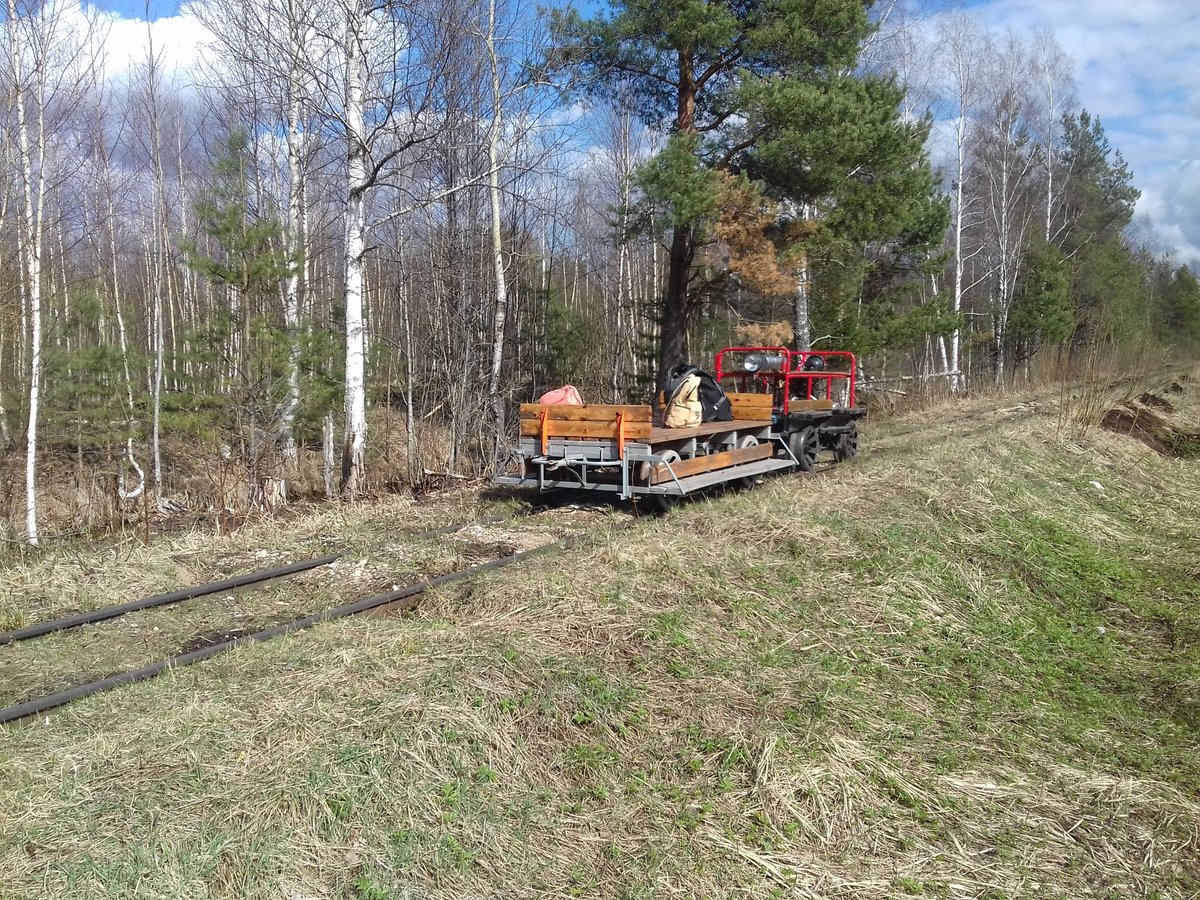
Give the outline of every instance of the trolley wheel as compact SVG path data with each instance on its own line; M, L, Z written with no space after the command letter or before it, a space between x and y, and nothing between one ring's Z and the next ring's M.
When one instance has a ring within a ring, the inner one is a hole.
M666 513L677 505L681 498L679 494L643 494L640 498L649 513L661 515ZM680 455L675 450L666 450L661 455L665 463L674 464L680 461ZM646 480L648 483L654 467L647 466ZM675 482L671 481L669 484L673 487Z
M801 471L809 472L814 469L820 446L820 441L816 429L810 425L788 435L788 447L795 458Z
M734 486L749 489L755 485L759 476L752 475L738 478L733 481ZM737 445L737 449L743 449L758 446L759 442L758 438L752 435L745 435L738 440Z
M840 462L846 461L856 456L859 451L860 441L856 423L851 423L849 432L840 435L834 448L835 458Z

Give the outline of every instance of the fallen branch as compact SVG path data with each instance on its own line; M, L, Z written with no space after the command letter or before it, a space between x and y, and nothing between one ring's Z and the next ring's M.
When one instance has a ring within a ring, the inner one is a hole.
M462 480L471 480L472 476L449 472L438 472L427 469L423 469L423 474L427 477L431 477L450 478Z
M956 377L961 377L962 373L958 371L949 371L922 375L906 376L898 376L890 378L875 378L864 382L865 387L878 383L888 383Z
M117 493L120 500L129 501L137 499L144 492L146 480L144 471L138 464L133 454L133 441L131 436L127 441L127 457L129 465L137 474L139 481L136 487L132 490L126 491L125 473L123 467L118 473Z

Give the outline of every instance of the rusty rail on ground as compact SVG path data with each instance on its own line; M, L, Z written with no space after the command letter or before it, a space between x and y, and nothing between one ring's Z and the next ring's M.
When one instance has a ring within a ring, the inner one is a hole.
M519 562L536 555L572 546L589 535L579 534L560 541L523 551L422 581L404 588L364 598L341 606L328 609L192 651L172 656L133 670L117 673L101 679L0 709L0 724L24 719L120 686L147 680L165 672L205 660L244 645L268 640L303 630L318 624L359 614L382 607L389 607L390 611L402 612L414 608L419 602L419 597L430 589L466 579ZM615 530L620 530L633 523L626 523Z
M183 602L189 600L252 586L258 586L331 564L341 559L348 550L296 562L266 570L262 570L172 591L98 609L42 621L0 633L0 646L27 640L57 632L106 621L134 612ZM475 525L491 524L507 520L507 516L493 516L470 522L457 523L405 536L417 539L450 534Z

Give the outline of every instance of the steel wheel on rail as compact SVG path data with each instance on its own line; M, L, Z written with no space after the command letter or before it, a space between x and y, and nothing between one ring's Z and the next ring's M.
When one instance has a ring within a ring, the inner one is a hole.
M801 471L810 472L815 468L816 460L820 445L819 437L815 428L811 426L807 426L788 435L788 447L795 458Z
M835 457L839 463L853 458L859 453L860 441L856 423L851 423L849 431L840 435L834 449Z
M758 482L759 476L753 475L742 477L734 480L733 484L738 487L748 489L754 486ZM752 435L745 435L738 440L737 445L737 449L743 449L758 446L759 443L758 438Z
M643 494L640 498L648 511L654 514L664 514L676 506L682 498L677 494ZM663 462L673 465L681 460L679 454L673 450L666 450L661 454ZM647 482L652 477L653 467L648 467ZM670 480L664 483L674 487L674 482Z

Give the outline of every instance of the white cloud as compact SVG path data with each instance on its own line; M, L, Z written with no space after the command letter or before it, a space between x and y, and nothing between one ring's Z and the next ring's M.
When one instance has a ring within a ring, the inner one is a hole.
M182 73L193 70L201 56L203 45L212 40L211 32L193 15L186 11L176 15L158 18L149 23L142 19L120 17L113 14L105 14L108 19L108 34L105 42L106 70L110 76L120 76L145 64L148 57L151 36L156 53L161 55L166 71Z
M1177 262L1200 267L1200 160L1192 159L1165 170L1144 190L1137 206L1137 212L1150 241L1160 247L1169 248Z
M1049 27L1066 52L1076 61L1080 104L1101 119L1112 144L1127 158L1143 197L1137 209L1156 248L1171 251L1180 262L1200 263L1200 77L1200 3L1190 0L979 0L966 5L992 28L1011 28L1026 35L1039 27Z

